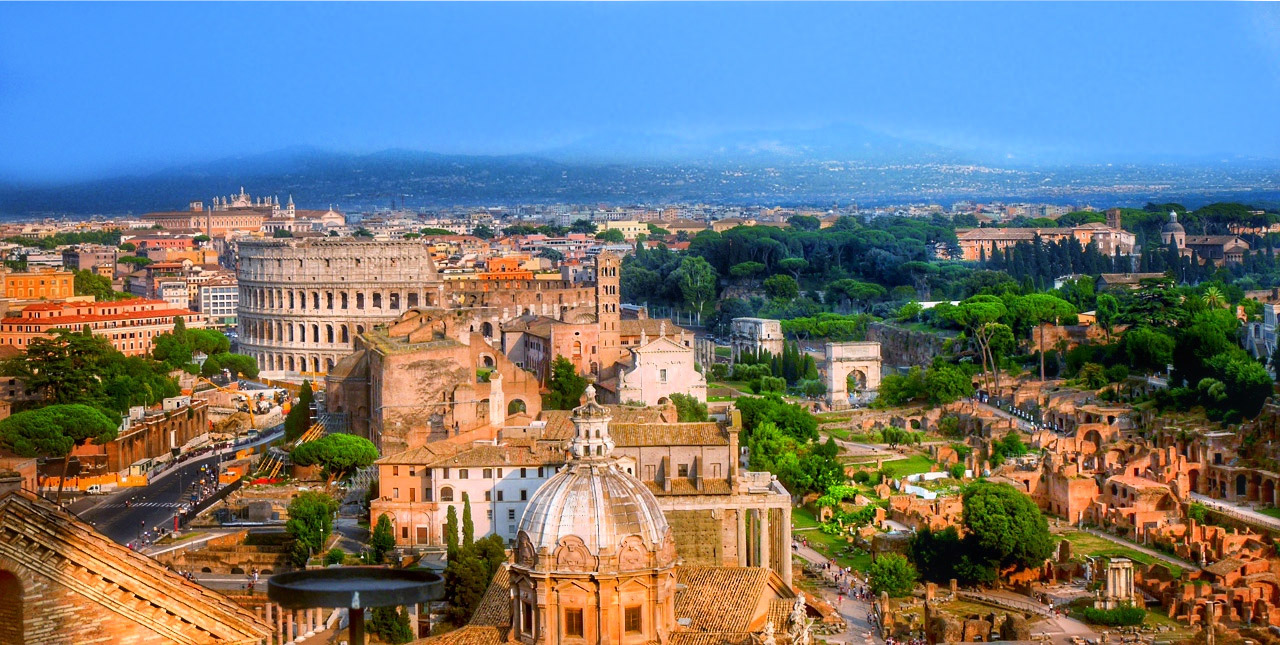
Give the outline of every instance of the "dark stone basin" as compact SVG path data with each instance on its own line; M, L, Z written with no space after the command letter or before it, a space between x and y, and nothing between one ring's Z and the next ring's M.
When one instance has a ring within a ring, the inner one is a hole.
M443 595L443 578L438 574L423 570L408 570L371 567L329 567L331 568L297 571L275 575L268 579L268 596L270 600L286 608L295 609L318 608L358 608L408 605L442 599Z

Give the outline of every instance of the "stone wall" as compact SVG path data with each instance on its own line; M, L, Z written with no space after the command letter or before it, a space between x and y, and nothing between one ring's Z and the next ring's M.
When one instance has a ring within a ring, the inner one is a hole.
M6 576L0 582L0 618L4 618L4 627L0 628L0 642L33 645L72 645L95 642L110 642L114 645L163 645L171 640L137 622L112 611L106 611L103 606L55 579L34 573L30 569L0 555L0 575L12 571L12 577ZM14 621L13 616L21 616L21 621Z
M736 566L736 553L731 562L726 559L725 544L736 544L736 521L732 524L716 517L726 515L712 510L677 510L664 513L676 539L676 549L686 566Z
M934 356L943 353L943 345L955 335L944 332L926 332L908 329L881 322L874 322L869 325L867 337L868 341L880 342L880 353L883 364L896 367L927 366L932 362Z

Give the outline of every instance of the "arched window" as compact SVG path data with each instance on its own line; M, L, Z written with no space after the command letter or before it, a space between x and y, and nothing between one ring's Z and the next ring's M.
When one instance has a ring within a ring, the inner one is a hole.
M454 493L451 487L446 486L441 489L440 494L440 500L443 502L450 502L454 501Z
M345 344L350 342L348 326L344 323L340 328L340 333L341 343Z
M349 305L349 298L347 292L342 292L340 300L341 300L341 309L348 309Z
M379 310L382 306L382 302L381 293L375 292L372 296L372 307Z
M356 309L363 310L364 308L364 292L357 292L356 297Z
M326 324L326 342L331 344L334 343L334 329L332 324Z
M319 292L312 292L313 300L313 308L318 310L320 307L320 296Z

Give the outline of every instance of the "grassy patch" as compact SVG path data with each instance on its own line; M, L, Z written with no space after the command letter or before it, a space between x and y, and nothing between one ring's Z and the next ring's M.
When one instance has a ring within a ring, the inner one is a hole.
M908 457L909 458L884 462L883 467L894 479L909 475L929 472L935 462L925 455L919 454Z
M208 532L198 531L185 533L178 537L175 537L171 534L158 541L158 544L175 544L191 540L208 534L206 533Z
M1153 556L1091 534L1072 531L1061 536L1071 542L1073 554L1088 556L1109 558L1116 557L1124 557L1145 565L1158 564L1166 569L1176 578L1181 576L1183 572L1182 568L1171 564Z
M834 558L840 566L848 566L859 571L866 571L871 563L871 557L869 553L861 552L854 554L849 551L852 547L843 536L826 534L817 529L813 531L806 531L800 536L807 539L810 547L828 559Z
M1280 508L1274 507L1267 507L1269 508L1258 509L1258 512L1271 517L1280 518Z
M802 528L815 528L821 526L811 511L804 507L797 507L792 509L792 516L791 514L793 528L799 529Z

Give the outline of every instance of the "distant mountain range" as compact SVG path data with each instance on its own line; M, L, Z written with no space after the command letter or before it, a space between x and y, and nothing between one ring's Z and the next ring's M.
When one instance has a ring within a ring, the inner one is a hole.
M548 203L718 203L784 205L872 204L987 199L1106 204L1172 198L1191 203L1232 199L1254 203L1280 202L1280 163L1243 160L1156 165L1131 164L1024 167L979 163L972 155L853 127L830 127L812 130L761 131L700 137L650 136L610 136L593 138L533 155L484 156L443 154L397 149L368 154L352 154L301 147L172 167L155 172L57 185L27 185L0 182L0 216L129 214L185 208L187 202L237 192L242 185L252 195L293 196L301 207L320 208L332 204L348 212L390 206L424 207ZM608 159L597 153L610 149Z

